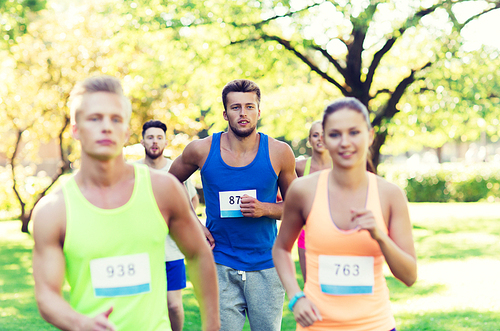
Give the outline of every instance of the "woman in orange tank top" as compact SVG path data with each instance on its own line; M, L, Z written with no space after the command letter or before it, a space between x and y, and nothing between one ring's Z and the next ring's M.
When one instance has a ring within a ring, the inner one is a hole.
M368 150L373 140L374 132L370 125L368 111L362 103L353 98L343 98L326 107L323 119L324 144L331 156L334 170L326 170L295 180L290 187L285 202L282 225L273 250L274 264L290 299L289 305L297 322L297 330L316 330L383 331L396 330L389 300L389 293L382 270L385 260L394 276L409 287L416 281L417 273L416 257L406 198L402 190L395 185L367 171ZM308 275L303 293L299 288L295 275L295 267L291 257L291 250L300 231L305 225L307 245L306 256Z

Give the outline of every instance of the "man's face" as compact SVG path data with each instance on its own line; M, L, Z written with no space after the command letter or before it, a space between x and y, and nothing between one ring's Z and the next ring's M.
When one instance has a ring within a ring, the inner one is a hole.
M145 149L146 157L154 160L163 155L164 148L166 147L166 139L165 132L160 128L153 127L149 128L145 131L143 140L141 142Z
M259 117L260 119L260 110L256 93L252 92L230 92L227 96L227 101L226 110L223 115L225 120L228 121L229 128L237 137L245 138L255 131Z
M113 93L105 92L96 92L84 95L81 109L76 115L76 121L72 128L73 134L76 139L80 141L82 149L82 155L86 154L94 158L101 160L108 160L116 157L122 153L122 149L125 143L129 138L128 115L121 97Z

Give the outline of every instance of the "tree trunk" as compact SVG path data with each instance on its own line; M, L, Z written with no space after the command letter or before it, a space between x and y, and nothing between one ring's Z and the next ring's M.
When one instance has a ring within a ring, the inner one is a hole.
M385 132L380 132L376 133L373 143L370 149L373 165L375 170L376 170L380 162L380 150L381 146L385 143L387 135L387 131L383 131Z
M438 160L438 163L442 164L441 163L443 162L442 157L443 157L442 154L442 146L437 148L436 147L436 152Z
M21 232L22 231L24 233L29 233L28 225L31 217L31 213L27 215L25 214L24 214L20 217L22 224Z

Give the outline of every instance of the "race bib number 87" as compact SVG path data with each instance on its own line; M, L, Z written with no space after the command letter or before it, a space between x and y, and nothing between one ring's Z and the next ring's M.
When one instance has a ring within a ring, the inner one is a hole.
M221 218L227 218L244 217L240 210L241 198L243 195L247 195L257 199L256 189L252 190L228 191L223 191L219 192L220 214Z
M146 253L137 254L96 259L90 261L90 266L91 278L94 292L97 297L111 297L132 295L150 292L151 282L149 255Z
M374 276L374 258L371 256L337 256L319 255L319 281L322 292L331 295L352 295L373 294Z

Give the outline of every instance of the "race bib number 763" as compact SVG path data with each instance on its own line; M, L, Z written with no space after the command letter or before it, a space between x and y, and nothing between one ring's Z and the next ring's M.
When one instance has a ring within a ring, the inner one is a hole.
M374 258L371 256L336 256L320 255L318 260L319 264L319 281L322 292L326 294L335 295L352 295L373 294L374 278Z

